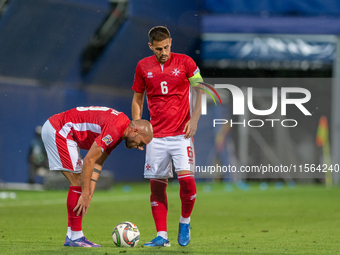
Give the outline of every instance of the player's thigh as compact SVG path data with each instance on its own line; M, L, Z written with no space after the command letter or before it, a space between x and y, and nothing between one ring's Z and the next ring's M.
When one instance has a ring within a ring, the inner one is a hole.
M81 186L80 173L76 173L69 171L61 171L64 176L69 180L70 184L70 186Z
M168 149L170 154L172 158L175 169L176 172L181 171L189 171L194 172L195 162L195 154L193 140L192 138L185 139L183 135L181 135L172 137L168 143Z
M79 150L79 148L75 141L67 139L58 134L49 121L45 121L47 122L43 125L42 132L42 138L48 158L50 170L60 170L73 172L80 173L82 168L82 159Z
M146 146L146 157L144 169L144 178L158 178L165 179L173 177L171 166L171 158L167 150L167 144L165 138L153 138L151 142Z

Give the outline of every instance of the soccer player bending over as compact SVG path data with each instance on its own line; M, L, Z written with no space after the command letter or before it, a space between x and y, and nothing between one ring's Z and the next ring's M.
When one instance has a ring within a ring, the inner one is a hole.
M167 216L168 206L166 189L168 182L168 178L173 178L172 165L172 160L180 185L181 213L179 222L178 243L184 247L190 243L190 216L194 206L196 195L196 186L194 177L195 155L193 141L193 137L197 129L197 125L201 112L201 100L202 90L197 87L204 87L198 83L203 81L199 69L191 57L171 52L171 39L169 29L158 25L149 31L149 46L155 55L143 59L138 62L135 73L135 77L133 85L134 95L132 103L132 116L134 120L141 119L143 110L144 94L146 92L151 121L154 131L154 138L146 147L146 157L144 169L144 177L150 179L151 193L150 199L152 212L158 236L144 246L170 246L167 234ZM196 91L196 104L191 116L191 90L190 83Z
M69 180L70 184L67 200L68 222L68 228L64 246L83 247L102 247L85 238L82 229L82 219L87 212L95 189L96 183L102 170L103 163L120 142L125 139L125 145L128 149L135 148L143 151L143 146L149 143L153 137L153 130L149 121L145 120L138 120L130 121L127 116L123 113L107 107L79 107L54 115L47 120L43 126L42 131L42 137L47 153L50 170L59 170ZM88 150L88 152L83 161L78 148Z

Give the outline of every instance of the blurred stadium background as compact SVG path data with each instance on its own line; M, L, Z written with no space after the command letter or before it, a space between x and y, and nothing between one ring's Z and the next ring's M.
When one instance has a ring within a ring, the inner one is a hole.
M264 163L285 164L323 163L322 149L316 146L315 139L320 117L324 115L328 119L330 130L331 158L333 164L340 164L340 85L340 63L339 59L340 41L340 2L333 0L259 0L255 1L245 0L173 0L169 1L151 0L0 0L0 183L26 183L29 178L28 155L36 126L41 125L53 114L78 106L95 105L109 106L125 113L131 118L132 85L135 67L140 59L150 55L147 33L152 26L165 25L170 29L173 39L172 51L189 55L199 64L203 78L313 78L314 83L303 85L313 94L308 106L314 115L300 122L298 127L287 131L281 128L270 129L262 128L249 130L245 133L237 129L232 130L233 147L229 150L230 163L247 165ZM113 174L115 181L143 181L144 154L138 151L127 150L121 144L106 161L104 168ZM213 150L215 135L206 116L202 116L195 138L197 165L205 165ZM289 180L308 182L324 182L324 175L320 174L306 180L293 175ZM232 179L233 181L259 177L244 174ZM339 183L339 173L333 173L333 183ZM257 98L262 103L268 100L264 93ZM283 179L278 176L260 176L266 178ZM277 87L290 85L280 83ZM35 182L42 183L38 176Z

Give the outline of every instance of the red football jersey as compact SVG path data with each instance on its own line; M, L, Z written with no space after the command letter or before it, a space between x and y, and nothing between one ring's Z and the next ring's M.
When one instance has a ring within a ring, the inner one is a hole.
M95 140L97 145L102 148L102 152L106 151L108 154L121 143L124 132L130 122L129 118L123 113L107 107L100 107L92 106L90 107L79 107L54 115L49 118L51 125L55 128L57 133L63 137L75 141L81 149L89 150Z
M132 88L135 92L142 93L146 90L147 99L150 116L150 121L153 126L154 137L158 137L174 136L184 134L183 132L185 125L190 119L190 107L191 95L190 86L188 78L194 76L199 70L196 64L191 57L181 54L171 53L170 58L162 65L157 61L154 55L143 59L138 62L136 69L134 82Z

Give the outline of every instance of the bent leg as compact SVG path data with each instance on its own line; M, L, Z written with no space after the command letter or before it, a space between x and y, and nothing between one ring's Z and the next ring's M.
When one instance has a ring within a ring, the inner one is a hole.
M76 206L79 198L82 192L80 184L80 174L78 173L74 173L65 171L61 171L64 176L69 180L70 184L69 190L67 198L68 223L68 227L70 228L70 236L68 236L71 240L75 240L82 237L83 236L82 227L82 217L79 215L78 217L76 214L73 210Z

